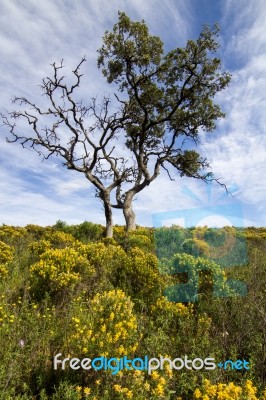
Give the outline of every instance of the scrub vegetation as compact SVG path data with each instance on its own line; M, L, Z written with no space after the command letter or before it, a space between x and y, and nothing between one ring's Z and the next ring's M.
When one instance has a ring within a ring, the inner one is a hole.
M266 228L188 228L137 228L134 232L126 233L124 227L114 226L114 238L104 238L104 227L88 222L72 227L59 220L53 227L29 225L23 228L3 225L0 229L0 346L1 352L0 375L0 400L42 399L130 399L229 400L234 399L245 400L266 399L265 342L265 291L266 285L265 268ZM185 358L215 358L216 363L228 360L247 360L251 369L216 368L212 370L170 369L167 362L164 369L155 370L150 374L145 370L122 370L116 374L109 370L74 370L69 367L54 369L53 360L57 353L62 353L62 357L93 358L104 356L130 359L148 357ZM182 266L184 272L189 265L199 278L196 302L169 301L171 289L186 281L184 273L177 273L177 265ZM228 278L244 281L248 290L246 296L238 296L232 287L225 289ZM235 237L234 266L229 268L230 249L226 246L229 233ZM214 297L213 282L218 276L222 278L216 281L216 294ZM246 244L245 260L239 259ZM200 272L200 265L209 266Z

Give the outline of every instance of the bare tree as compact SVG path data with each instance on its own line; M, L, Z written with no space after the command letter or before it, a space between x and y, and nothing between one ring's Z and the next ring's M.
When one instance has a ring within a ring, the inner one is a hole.
M2 116L3 124L8 127L12 135L11 138L7 138L8 142L19 142L23 148L29 148L34 150L45 159L49 159L52 155L59 156L64 160L63 165L70 169L83 173L88 180L95 186L97 194L104 206L106 222L106 237L112 237L113 229L112 209L110 197L112 190L119 189L122 181L126 183L135 172L132 166L127 167L127 160L123 157L114 155L115 143L127 117L125 108L121 113L116 112L109 115L110 99L105 97L98 106L96 98L93 98L89 106L85 106L74 99L75 90L79 87L81 79L80 67L86 61L84 57L73 72L75 80L73 84L69 85L64 82L64 76L60 75L63 65L63 60L59 65L53 64L53 77L48 77L42 80L41 88L44 94L48 98L49 106L44 109L33 103L24 97L16 97L12 102L27 109L12 111ZM25 135L24 130L17 126L17 121L25 119L31 129L30 134Z

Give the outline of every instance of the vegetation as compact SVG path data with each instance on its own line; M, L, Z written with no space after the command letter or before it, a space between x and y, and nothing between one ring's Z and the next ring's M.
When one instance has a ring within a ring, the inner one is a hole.
M228 400L266 400L265 341L266 270L265 259L266 228L243 229L227 228L218 229L202 228L185 229L178 227L153 229L137 227L134 232L126 233L124 227L114 226L114 239L104 238L104 227L87 222L73 227L59 220L55 226L45 228L33 225L22 228L3 225L0 229L0 354L0 400L38 399L42 400L111 399ZM212 357L218 362L228 360L245 360L250 363L250 370L225 369L203 370L171 370L168 365L149 374L146 370L122 370L115 374L110 370L75 370L68 367L55 369L53 363L54 355L62 353L62 358L127 357L131 359L145 357L183 358L187 355L190 359ZM177 266L183 265L184 273L189 263L194 265L194 271L198 271L197 302L173 302L166 295L169 288L187 281L183 273L177 273ZM240 296L224 286L228 278L244 281L248 289L247 295ZM234 257L225 238L234 231ZM213 276L223 277L216 281L217 294L222 289L224 296L214 296Z

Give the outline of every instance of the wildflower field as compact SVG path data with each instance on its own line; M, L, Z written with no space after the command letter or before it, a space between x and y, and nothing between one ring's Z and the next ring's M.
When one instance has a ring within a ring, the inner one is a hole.
M167 228L139 228L127 235L121 226L114 227L114 239L104 239L104 227L87 222L72 227L59 220L53 227L28 226L23 227L0 226L0 400L40 399L67 400L85 399L98 400L118 399L215 400L266 400L266 228ZM68 358L127 357L131 359L145 357L183 358L187 355L190 359L212 357L216 362L230 360L246 360L250 369L216 368L212 370L200 369L171 369L168 364L149 373L145 370L124 368L115 374L110 370L74 369L69 366L54 368L54 356L59 353ZM178 285L186 284L189 269L191 282L197 283L196 301L176 301ZM227 285L228 279L246 284L247 292L241 295L237 291L237 285ZM226 237L234 237L234 245L237 250L231 253L232 241L226 242ZM184 273L177 273L177 267L183 269ZM210 246L210 237L217 246Z

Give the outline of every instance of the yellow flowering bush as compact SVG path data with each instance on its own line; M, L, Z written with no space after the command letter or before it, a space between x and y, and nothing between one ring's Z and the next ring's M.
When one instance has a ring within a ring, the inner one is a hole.
M124 284L127 287L128 291L132 297L141 299L148 303L152 303L156 298L162 294L162 291L165 285L165 277L159 272L158 265L158 260L156 256L151 253L147 253L145 250L135 247L128 251L128 256L129 260L128 264L124 268L126 276L126 280Z
M0 264L0 277L5 277L3 276L7 275L8 271L6 267L5 266Z
M161 294L164 284L165 277L160 274L158 268L158 260L156 256L141 249L136 247L132 248L127 252L118 244L106 243L99 242L85 245L77 241L73 246L79 253L84 255L95 268L102 281L105 277L115 287L122 288L129 296L151 302Z
M33 240L38 240L42 239L43 235L49 233L47 232L51 232L53 230L49 227L44 227L33 224L29 224L25 226L26 231L32 236Z
M173 377L163 371L153 371L149 376L145 371L139 370L124 370L119 372L116 376L108 377L109 379L105 381L105 387L109 388L103 392L109 396L105 399L119 399L121 400L129 398L141 400L151 399L156 400L169 400L173 391L169 390L169 385L172 378ZM103 398L102 394L99 398Z
M43 239L42 240L36 241L31 242L29 246L30 251L36 256L39 256L44 253L48 250L51 249L51 245L50 241Z
M94 243L86 245L80 243L76 243L74 247L87 257L91 264L100 269L103 269L111 271L124 264L127 262L127 256L124 250L120 246L113 244L108 243L106 244L100 242L98 243Z
M64 232L57 231L53 231L50 229L46 229L42 234L42 238L36 241L32 241L29 245L29 248L36 262L39 259L40 255L44 253L50 249L63 249L69 247L74 247L76 241L72 235Z
M138 346L137 337L138 339L138 330L136 317L133 311L133 304L129 297L120 289L103 292L102 294L98 293L89 303L89 309L84 308L80 314L72 317L71 334L68 341L69 347L73 352L77 351L87 354L98 356L107 356L118 357L133 354Z
M151 399L155 400L160 399L171 399L171 392L168 387L172 376L168 374L163 371L154 371L148 376L144 371L138 370L133 371L127 371L124 376L125 380L123 378L121 384L114 384L113 387L117 398L121 399L128 398L137 398L142 400ZM168 359L168 356L163 357ZM130 390L127 388L130 387Z
M165 296L162 296L157 299L156 303L151 306L151 311L152 309L153 314L157 314L166 313L172 315L173 318L176 318L178 316L182 316L187 315L192 312L193 308L192 304L187 305L189 306L182 304L184 303L177 303L169 301Z
M76 241L74 237L71 234L59 231L51 231L53 232L47 231L44 235L44 240L47 240L50 244L52 248L57 248L62 249L66 247L72 246L75 242Z
M8 270L7 270L6 266L13 258L13 249L8 245L1 241L0 242L0 277L2 277L7 274Z
M123 287L124 278L126 278L126 273L128 261L128 256L121 246L108 239L105 243L99 242L100 243L83 244L77 241L73 246L77 251L89 260L90 264L94 266L97 274L98 291L110 289L113 287Z
M153 398L165 398L166 392L166 384L168 383L166 379L162 375L157 372L159 371L153 371L151 375L151 378L150 383L151 381L150 387L150 391L153 396Z
M30 273L33 281L37 280L37 285L40 285L52 291L57 291L63 288L75 286L81 279L82 274L83 275L91 277L95 272L93 266L89 263L88 259L72 248L67 248L63 249L49 249L40 256L40 261L34 264L30 268Z
M0 227L0 240L6 243L12 242L24 236L27 232L25 228L20 227L16 227L5 225L4 225Z
M160 296L156 301L151 307L152 316L153 322L159 327L163 325L164 327L164 331L168 333L175 332L176 328L181 329L181 324L185 328L193 316L193 305L189 303L187 304L171 302L164 296Z
M134 233L129 234L125 240L124 245L125 248L128 249L135 247L137 247L146 251L146 252L150 252L153 250L153 246L154 246L150 238L144 234L136 233L133 231Z
M133 231L129 232L125 232L125 227L115 226L114 229L114 237L118 244L119 244L127 251L133 247L138 247L143 249L146 251L150 252L154 251L153 236L153 229L151 228L137 227L137 229Z
M125 237L126 233L125 227L123 226L114 226L113 229L113 233L114 239L118 241L119 242Z
M104 238L100 241L106 245L114 245L119 246L115 239L113 238L106 238L108 237Z
M209 380L205 379L203 382L203 386L201 389L197 388L194 392L193 397L194 400L259 400L263 400L264 396L260 398L256 396L257 388L253 386L252 381L248 380L241 386L238 386L231 382L227 384L220 383L216 384L211 384Z

